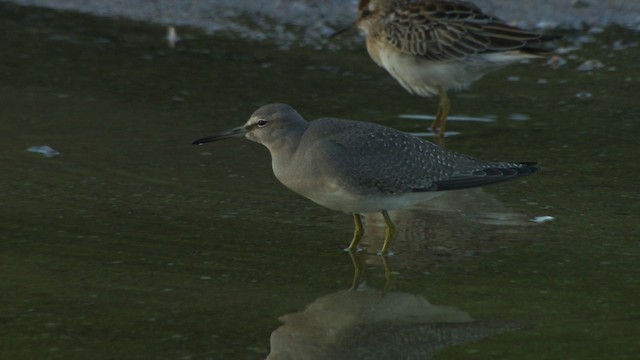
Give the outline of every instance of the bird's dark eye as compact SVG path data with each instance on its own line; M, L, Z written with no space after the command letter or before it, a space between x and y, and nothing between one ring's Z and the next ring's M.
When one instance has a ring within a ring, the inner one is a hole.
M267 120L261 119L256 122L258 123L256 123L258 127L263 127L269 122L265 121Z
M368 8L364 8L361 13L361 17L369 17L367 16L371 15L371 10Z

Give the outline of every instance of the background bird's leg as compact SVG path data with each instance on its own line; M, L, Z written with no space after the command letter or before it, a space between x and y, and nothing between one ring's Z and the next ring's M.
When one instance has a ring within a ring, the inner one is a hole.
M353 215L355 226L354 236L348 248L349 251L357 250L358 245L361 239L364 234L364 230L360 214L354 213Z
M439 139L443 139L445 131L447 117L449 113L450 107L450 102L446 90L443 89L442 86L438 86L438 92L440 100L436 117L431 127L433 132L436 133Z
M390 255L389 249L390 245L394 238L396 229L388 214L387 210L383 210L382 213L386 225L385 234L385 238L382 249L379 254L382 255Z

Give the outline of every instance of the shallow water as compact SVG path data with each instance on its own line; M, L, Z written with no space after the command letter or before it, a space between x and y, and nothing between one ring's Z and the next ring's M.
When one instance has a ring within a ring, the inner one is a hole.
M413 345L427 359L435 350L437 359L635 358L639 352L640 244L638 166L640 47L619 46L637 41L637 33L615 28L591 35L571 34L558 46L568 48L578 42L580 49L560 55L568 62L555 71L541 61L514 66L485 77L467 91L451 94L452 115L497 119L492 122L451 122L450 129L461 133L448 139L448 148L485 159L540 161L543 171L525 179L488 188L443 194L422 206L392 213L399 231L386 267L376 254L384 231L378 216L367 216L366 252L356 259L365 263L361 292L350 292L355 266L344 249L353 233L351 217L324 209L280 186L271 171L268 152L258 144L239 140L194 147L189 143L197 137L242 124L258 105L287 101L309 119L331 116L378 122L411 132L424 132L427 122L401 118L402 114L433 114L437 101L411 96L368 59L363 47L337 52L300 46L283 53L276 44L250 42L179 28L183 40L172 50L164 43L165 27L0 4L0 134L4 135L0 147L0 355L4 358L172 358L259 359L282 347L327 355L348 348L358 354L396 350L395 341ZM576 69L588 59L597 59L606 66L590 72ZM26 149L46 145L60 154L49 157ZM538 224L528 221L536 216L552 216L555 220ZM300 319L320 319L324 327ZM293 326L298 337L284 337ZM430 342L431 337L458 341Z

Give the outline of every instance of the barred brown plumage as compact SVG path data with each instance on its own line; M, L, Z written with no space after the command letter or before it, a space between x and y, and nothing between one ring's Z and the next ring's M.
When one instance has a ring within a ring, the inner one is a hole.
M367 34L367 48L371 57L379 66L384 67L408 92L422 96L440 95L440 104L432 128L438 131L438 137L443 138L449 107L448 90L465 88L488 72L527 58L533 58L547 55L547 50L537 47L543 42L560 38L553 35L545 35L511 26L500 19L484 13L476 6L469 2L452 0L360 0L357 26Z

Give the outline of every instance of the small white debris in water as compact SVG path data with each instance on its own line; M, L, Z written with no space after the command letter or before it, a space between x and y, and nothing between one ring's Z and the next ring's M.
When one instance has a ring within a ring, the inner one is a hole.
M507 76L507 81L514 82L520 81L520 77L518 76L509 76L508 78Z
M616 40L613 44L612 46L613 50L619 51L622 50L629 48L636 47L639 45L639 42L633 41Z
M580 65L577 69L579 71L590 71L602 69L606 66L601 62L598 60L592 59L586 61Z
M596 26L589 29L588 32L591 34L600 34L604 32L604 28Z
M529 220L530 221L536 223L542 223L551 221L555 220L555 218L551 216L537 216Z
M548 82L548 80L546 79L538 79L537 83L540 84L547 84Z
M47 145L43 145L41 146L32 146L26 149L28 150L26 151L40 153L46 157L53 157L61 154L59 152Z
M176 30L174 26L169 26L167 29L167 34L166 38L168 45L170 48L174 48L177 42L180 41L180 37L177 34Z
M583 99L588 99L593 97L593 96L590 92L586 91L582 91L576 94L576 98Z
M478 122L482 122L486 123L495 122L496 116L492 115L488 115L480 117L462 116L451 115L447 117L447 121L459 121ZM417 120L425 120L430 121L435 119L435 116L431 115L407 114L402 114L397 117L404 119Z
M530 116L526 115L527 114L514 113L509 115L509 119L511 120L520 121L525 121L530 120Z
M410 132L411 135L418 137L435 137L435 134L432 132ZM444 135L445 139L446 137L457 136L461 135L461 132L453 131L445 131Z
M565 47L559 47L554 50L555 53L558 54L565 55L563 54L568 54L575 51L579 50L582 48L579 46L569 46ZM556 55L551 58L556 57L557 57L557 55Z
M554 21L542 20L535 25L535 28L540 29L553 29L558 27L558 24L555 22Z
M597 43L598 41L594 36L590 35L582 35L575 38L574 41L580 43Z

